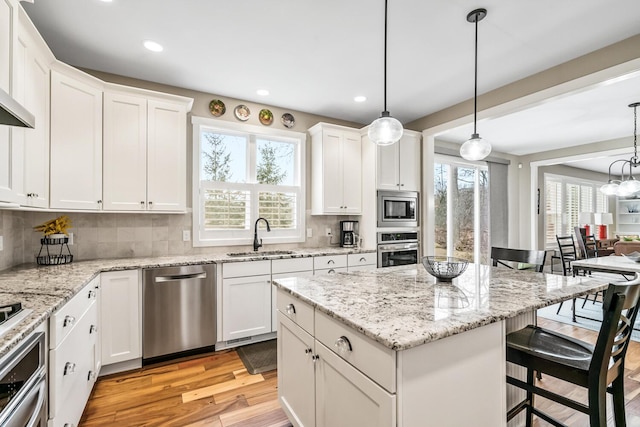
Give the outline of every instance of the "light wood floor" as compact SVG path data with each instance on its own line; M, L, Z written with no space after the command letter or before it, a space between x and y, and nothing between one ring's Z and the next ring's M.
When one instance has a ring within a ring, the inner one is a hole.
M262 427L291 427L277 400L277 382L276 371L255 375L248 375L235 351L228 350L205 355L196 359L179 361L163 365L158 365L98 379L79 427L100 426L195 426L229 427L233 426ZM628 426L640 426L640 343L632 341L626 360L627 374L625 380L627 422ZM586 416L539 397L535 405L571 426L582 427L589 424ZM561 332L589 342L595 341L596 333L585 329L540 318L538 325ZM542 382L543 386L570 397L586 401L586 391L544 375ZM537 419L535 426L541 427L549 425ZM611 413L608 425L613 426Z

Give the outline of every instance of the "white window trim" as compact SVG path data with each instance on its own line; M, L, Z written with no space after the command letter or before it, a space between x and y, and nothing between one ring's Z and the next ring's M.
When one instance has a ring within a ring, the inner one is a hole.
M254 224L250 224L249 230L233 230L216 232L217 237L207 236L202 236L200 226L203 221L203 214L200 204L200 178L199 173L201 168L200 143L200 134L203 127L214 131L227 132L232 132L299 141L298 148L298 160L295 172L299 177L299 188L295 186L280 186L231 183L227 183L223 186L236 189L277 191L286 192L298 192L297 221L298 226L294 234L289 230L273 230L269 232L261 228L258 236L263 240L263 244L275 244L304 242L306 226L305 222L306 202L306 133L228 122L208 118L192 116L192 230L194 247L249 245L253 244L253 232ZM251 204L252 216L257 217L257 204Z

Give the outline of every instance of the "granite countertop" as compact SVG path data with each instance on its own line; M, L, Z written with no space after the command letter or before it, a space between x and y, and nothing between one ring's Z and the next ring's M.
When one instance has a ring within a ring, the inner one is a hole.
M296 249L290 254L265 255L265 251L247 256L237 257L224 254L192 255L169 257L157 257L82 261L58 266L38 266L34 264L23 264L0 272L0 306L21 301L24 308L33 310L28 316L5 334L0 337L0 358L4 355L50 316L54 312L65 304L96 276L101 272L171 266L252 261L261 260L295 258L356 253L370 253L376 251L371 249L362 249L334 247L326 248L308 248Z
M607 282L588 277L571 277L471 264L463 275L454 280L453 284L437 283L421 265L394 267L324 276L274 279L276 286L393 350L403 350L440 339L579 296L607 288Z

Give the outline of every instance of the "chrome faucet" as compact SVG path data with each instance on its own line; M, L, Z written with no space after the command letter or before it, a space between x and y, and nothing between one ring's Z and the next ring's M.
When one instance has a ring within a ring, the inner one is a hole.
M254 251L258 251L258 250L262 245L262 239L258 239L258 223L261 219L265 222L267 228L267 232L271 232L269 223L266 218L261 217L256 220L254 228L254 236L253 247Z

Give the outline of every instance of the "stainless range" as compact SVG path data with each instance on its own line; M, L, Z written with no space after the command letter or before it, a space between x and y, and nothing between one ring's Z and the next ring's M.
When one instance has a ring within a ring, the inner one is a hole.
M386 267L413 264L417 264L419 255L418 231L408 231L406 232L379 232L377 235L377 250L378 258L377 267Z

